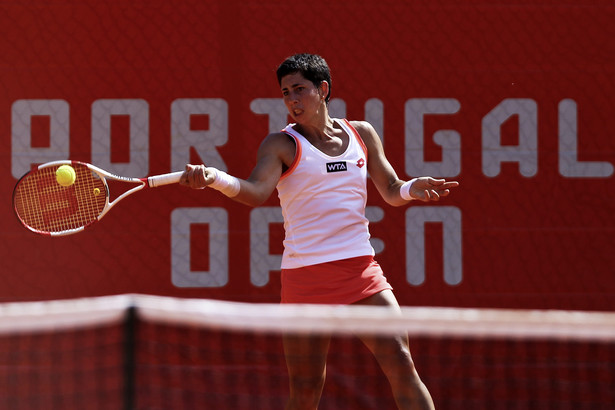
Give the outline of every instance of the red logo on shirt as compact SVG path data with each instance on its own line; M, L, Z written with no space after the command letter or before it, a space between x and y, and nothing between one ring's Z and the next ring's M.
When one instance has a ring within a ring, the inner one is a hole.
M365 160L362 158L361 158L358 160L356 165L360 168L362 168L365 164Z

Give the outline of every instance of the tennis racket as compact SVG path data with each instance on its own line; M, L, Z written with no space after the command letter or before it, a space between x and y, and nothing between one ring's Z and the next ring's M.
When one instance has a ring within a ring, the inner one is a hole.
M176 172L143 178L132 178L115 175L90 164L77 161L64 160L42 164L24 175L17 183L13 192L13 207L18 218L25 227L33 232L44 235L58 236L74 234L82 231L105 216L119 201L144 188L178 183L183 172ZM56 170L63 165L69 165L74 169L76 177L74 183L68 186L60 185L56 178ZM111 201L107 180L114 180L138 185L121 194Z

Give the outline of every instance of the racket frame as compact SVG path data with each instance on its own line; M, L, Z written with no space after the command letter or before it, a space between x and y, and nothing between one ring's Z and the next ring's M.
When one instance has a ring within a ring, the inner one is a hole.
M178 183L183 172L181 171L158 175L142 178L128 177L117 175L91 164L74 160L58 160L49 162L39 165L35 168L22 176L16 185L16 188L22 180L34 172L38 171L45 168L56 167L63 165L79 165L87 167L90 171L98 175L105 189L105 204L99 215L92 221L82 226L76 228L55 232L40 231L26 224L17 212L15 205L13 203L13 208L16 215L22 224L28 229L34 233L51 236L62 236L71 235L82 231L94 223L100 220L120 201L130 195L147 187L157 187L170 184ZM137 184L138 185L124 192L118 196L112 201L110 201L110 191L106 180L113 180L121 182Z

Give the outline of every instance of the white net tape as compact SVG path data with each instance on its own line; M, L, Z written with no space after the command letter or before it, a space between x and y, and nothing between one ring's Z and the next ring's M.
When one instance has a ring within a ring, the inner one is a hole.
M0 304L0 335L45 330L56 330L94 326L121 321L127 309L134 307L140 320L156 323L172 323L232 330L246 330L267 332L393 334L406 332L411 335L525 338L553 338L575 340L615 341L615 313L550 310L520 310L422 307L402 307L400 315L384 307L354 306L256 304L203 299L186 299L145 295L118 295L104 297L36 302L20 302Z

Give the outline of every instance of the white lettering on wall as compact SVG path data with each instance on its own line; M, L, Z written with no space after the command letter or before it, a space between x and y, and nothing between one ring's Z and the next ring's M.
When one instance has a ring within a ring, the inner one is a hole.
M528 177L532 177L537 173L538 167L537 106L535 101L530 99L505 99L484 117L482 123L482 152L483 160L482 165L483 173L490 178L499 175L502 162L518 162L521 175ZM520 143L516 146L502 146L501 141L501 126L513 116L518 116L519 130L518 139Z
M460 103L455 99L429 98L409 99L405 105L405 141L406 147L405 154L405 170L408 175L417 176L427 175L441 177L454 177L460 174L461 166L461 138L458 132L451 130L441 130L434 133L433 138L434 142L442 147L442 161L424 161L424 119L425 115L449 115L457 113L460 108Z
M329 103L329 108L328 106L330 116L334 118L346 118L346 105L345 101L339 98L332 98Z
M283 223L283 215L280 207L259 207L251 210L250 215L250 279L252 284L259 287L264 286L269 282L269 274L271 270L279 271L281 266L282 256L270 254L270 223Z
M578 140L577 117L577 106L576 102L570 99L565 99L560 102L558 107L559 115L558 123L559 133L559 171L562 176L574 178L582 177L589 178L600 178L609 177L613 174L614 168L612 164L607 162L594 162L586 161L582 162L578 161Z
M250 108L253 113L261 115L268 115L268 133L280 132L288 123L288 112L281 98L260 98L253 100L250 104Z
M101 99L92 104L91 163L120 175L145 176L149 169L149 104L142 99ZM12 105L11 122L12 147L11 160L13 177L18 178L30 169L31 165L70 157L70 106L65 100L24 100L15 100ZM538 111L536 102L531 99L505 99L483 117L482 124L482 168L484 175L491 177L499 175L502 162L518 162L521 175L532 178L538 172L538 135L537 131ZM182 169L190 160L190 147L194 149L205 163L223 170L228 168L216 148L228 143L228 105L224 99L176 99L171 106L171 170ZM441 177L456 177L461 171L461 135L455 130L438 130L432 137L435 143L442 147L442 161L424 161L424 119L425 115L451 115L460 112L460 103L454 98L409 99L405 105L405 170L408 175L429 175ZM565 99L558 104L558 123L559 173L565 178L605 178L613 175L614 168L611 162L578 161L577 107L575 100ZM110 122L113 115L125 115L130 117L130 161L126 163L112 163L110 158L111 130ZM269 132L277 132L286 125L287 113L281 99L254 99L250 106L253 113L269 115ZM381 100L373 98L365 102L365 116L384 141L384 108ZM46 116L49 120L49 146L32 146L32 120L33 116ZM517 117L519 127L519 144L515 146L504 146L501 141L501 127L513 117ZM343 118L346 114L346 103L340 99L332 99L330 106L331 115ZM191 115L204 115L209 117L209 129L191 129Z
M183 170L186 164L190 162L190 147L194 148L206 165L227 171L227 167L224 161L217 151L216 147L226 144L228 140L228 103L223 99L176 99L171 106L171 167L175 170ZM191 115L207 115L209 119L209 130L191 130Z
M24 100L16 100L12 105L11 114L11 150L12 176L17 179L30 170L31 164L38 164L56 160L67 159L69 155L70 132L69 105L65 100ZM32 116L47 116L49 120L49 147L32 147Z
M172 281L178 287L223 287L228 281L228 217L226 208L175 208L171 216L172 245ZM149 170L149 103L140 99L101 99L93 102L91 108L91 162L116 174L131 176L146 176ZM11 106L11 173L17 180L35 164L70 158L70 107L67 101L59 99L43 100L20 99ZM498 177L503 162L518 162L520 175L530 179L538 173L538 105L533 99L505 99L483 117L481 125L482 174L489 177ZM205 163L223 170L228 168L216 149L228 142L228 103L222 99L176 99L171 105L171 170L182 169L190 159L190 152L193 148ZM454 130L439 130L430 137L442 148L442 161L425 161L425 117L429 115L457 115L462 105L454 98L409 99L405 105L405 170L408 175L430 175L440 177L455 177L461 173L461 134ZM419 285L425 281L425 250L424 223L441 222L444 228L444 281L451 286L462 281L461 228L461 211L455 207L439 206L415 206L406 210L406 265L408 284ZM610 161L579 161L578 141L577 104L573 99L563 99L558 106L558 144L559 174L565 178L607 178L613 176L614 166ZM282 222L279 207L252 209L250 220L250 281L255 286L265 286L269 281L269 271L279 269L281 255L269 254L269 224ZM211 266L207 271L192 272L190 266L190 227L195 224L208 224L210 233L208 246ZM129 116L129 161L124 163L111 163L112 117L116 115ZM253 100L249 107L253 113L269 115L269 132L277 132L287 124L288 116L281 98ZM365 117L384 138L384 106L381 100L373 98L365 103ZM518 143L513 146L502 144L502 129L505 122L518 120ZM50 126L48 138L34 142L32 124L43 116ZM342 118L346 117L346 103L340 99L332 99L330 106L331 116ZM385 211L379 207L367 207L366 214L371 223L383 219ZM208 117L208 129L192 129L192 115ZM371 242L377 254L385 249L385 240L371 237Z
M118 175L136 177L146 177L149 173L149 104L143 99L102 99L93 102L91 112L92 135L91 142L91 159L93 164ZM129 117L129 163L111 163L111 117L115 115L124 115Z
M364 107L365 115L365 120L371 124L374 128L380 137L380 138L384 143L384 104L380 99L372 98L367 100Z
M171 218L171 269L172 283L178 287L201 287L205 288L222 287L228 283L229 277L229 263L228 250L229 246L228 229L228 211L223 208L205 208L177 208L172 211ZM192 224L207 224L209 228L209 241L208 245L209 255L209 271L191 271L191 228Z
M444 270L443 275L445 283L449 285L458 285L463 279L462 264L462 229L461 212L458 208L450 206L416 206L406 209L406 275L408 283L415 286L421 285L426 280L425 265L425 222L441 222L443 227L443 246Z

